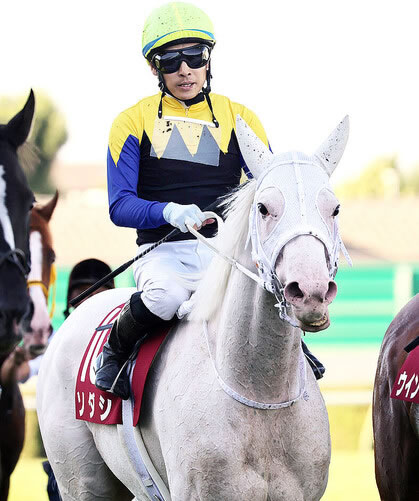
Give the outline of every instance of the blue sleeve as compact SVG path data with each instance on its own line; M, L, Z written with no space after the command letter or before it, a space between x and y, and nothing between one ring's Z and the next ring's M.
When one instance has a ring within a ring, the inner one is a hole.
M118 161L116 166L108 147L107 162L107 170L109 209L110 217L113 223L119 226L130 227L138 229L142 229L155 228L168 223L163 217L163 209L168 204L153 201L149 201L139 198L137 194L137 188L140 164L140 148L138 139L132 135L129 135L124 144L120 153Z

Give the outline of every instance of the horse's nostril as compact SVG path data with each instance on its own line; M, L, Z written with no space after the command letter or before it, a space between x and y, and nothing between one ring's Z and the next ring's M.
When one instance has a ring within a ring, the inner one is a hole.
M304 294L300 288L298 282L290 282L285 288L284 293L287 300L292 302L294 300L302 299L304 298Z
M334 281L330 281L329 284L328 289L325 296L325 300L330 303L334 300L337 294L337 285Z

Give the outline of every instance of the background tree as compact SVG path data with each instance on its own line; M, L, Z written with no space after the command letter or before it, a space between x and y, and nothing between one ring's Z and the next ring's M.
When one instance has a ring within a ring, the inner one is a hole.
M399 195L403 185L402 178L396 157L383 157L377 159L361 172L359 176L353 180L342 183L336 190L337 195L343 198L372 198L393 197Z
M39 161L35 169L27 174L28 181L31 188L34 192L41 193L50 193L56 190L50 185L50 173L52 164L57 152L62 145L66 142L68 135L64 117L53 102L51 98L42 92L36 90L35 95L36 102L35 115L35 119L32 132L30 136L30 142L34 144L38 149ZM13 117L16 112L20 110L27 98L27 95L16 97L0 97L0 123L6 123Z
M401 181L401 188L400 190L403 195L414 195L419 196L419 165L417 165L412 169L411 169L402 176Z

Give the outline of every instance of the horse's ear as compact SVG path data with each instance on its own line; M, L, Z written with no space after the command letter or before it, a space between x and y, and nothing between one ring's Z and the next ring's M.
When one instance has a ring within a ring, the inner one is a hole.
M59 194L57 190L53 198L45 205L37 209L42 218L48 222L50 220L56 206Z
M22 110L13 117L8 123L6 127L7 136L10 142L17 148L25 142L29 134L33 118L35 106L35 99L33 90L31 89L28 99Z
M252 174L254 178L258 178L263 171L271 164L274 155L253 131L250 126L246 123L240 115L236 115L236 133L241 153L247 166Z
M329 176L331 175L339 162L342 156L346 146L349 134L349 117L347 114L326 140L315 153L315 155L320 161L323 167Z

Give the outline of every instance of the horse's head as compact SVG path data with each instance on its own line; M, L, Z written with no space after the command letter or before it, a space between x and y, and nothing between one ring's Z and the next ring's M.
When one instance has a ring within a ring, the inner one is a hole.
M36 356L44 352L46 348L48 339L52 331L51 319L48 310L48 299L50 286L55 287L55 272L54 268L55 254L52 243L52 236L49 226L49 222L57 204L58 196L58 191L46 205L37 205L31 210L30 225L30 241L31 263L31 271L28 277L28 286L30 294L34 307L34 312L30 324L25 325L24 336L24 343L25 347L31 356Z
M30 268L29 237L29 218L34 199L33 194L29 187L24 173L18 158L18 150L25 142L30 130L34 112L35 99L32 90L23 109L6 124L0 126L0 354L11 350L20 339L19 324L24 317L30 317L32 306L27 291L26 278Z
M242 119L237 117L237 136L242 154L257 183L255 195L250 213L249 231L252 243L252 255L260 275L274 286L280 302L280 316L306 331L320 331L330 326L328 306L336 296L337 288L334 278L337 268L339 253L343 245L338 232L337 216L339 211L339 203L329 184L329 178L342 156L348 138L349 118L345 118L312 157L296 151L274 156ZM286 312L286 306L291 306L297 322L289 318Z

